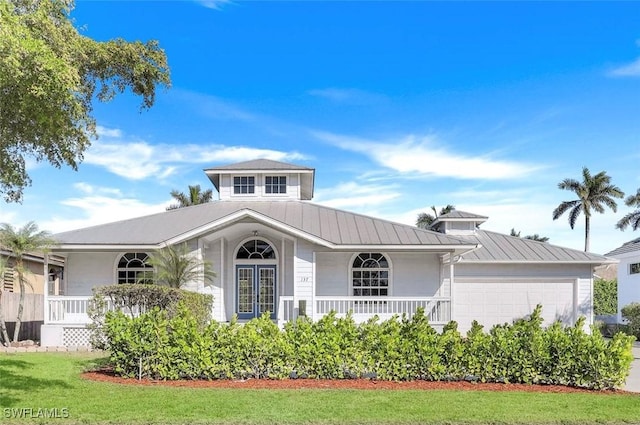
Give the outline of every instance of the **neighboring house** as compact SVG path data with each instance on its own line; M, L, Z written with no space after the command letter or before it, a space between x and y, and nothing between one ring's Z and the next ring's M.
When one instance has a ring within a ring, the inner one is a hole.
M487 327L527 315L540 302L546 323L558 319L570 324L583 314L592 323L592 274L595 266L616 261L606 257L478 229L487 217L456 211L438 217L431 231L310 203L314 190L315 169L267 160L256 160L204 170L219 193L219 201L54 235L60 244L54 251L66 260L66 296L47 297L43 345L86 345L86 306L93 287L111 283L132 283L141 271L149 270L145 262L149 253L167 245L187 243L193 254L212 263L217 275L213 285L205 286L202 281L191 282L188 289L214 295L213 318L224 323L236 315L242 321L267 312L280 324L302 315L317 319L334 310L341 316L351 311L358 322L377 315L384 320L396 314L411 314L423 307L433 326L439 328L452 319L458 321L462 331L466 331L475 319Z
M605 255L615 258L619 260L617 277L618 281L618 322L622 322L621 309L632 302L640 302L640 238L627 242Z
M44 294L45 282L45 275L44 258L42 254L28 254L24 256L23 261L26 271L24 275L26 282L27 293ZM60 295L64 294L63 278L64 262L63 258L51 254L48 259L47 270L49 295ZM0 250L0 256L6 263L4 276L0 281L3 289L8 292L20 292L20 286L18 280L18 275L15 269L15 259L12 251Z

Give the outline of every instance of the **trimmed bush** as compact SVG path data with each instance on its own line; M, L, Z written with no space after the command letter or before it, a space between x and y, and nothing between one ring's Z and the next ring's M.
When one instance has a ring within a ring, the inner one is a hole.
M618 293L617 286L617 279L606 280L604 279L598 278L594 280L594 314L599 315L610 315L617 314Z
M557 322L546 328L542 328L541 307L536 308L530 317L494 327L487 333L475 322L465 337L461 335L455 322L447 324L439 334L429 324L422 309L412 317L396 317L380 323L376 317L358 326L350 315L339 317L332 312L315 323L305 317L289 323L281 330L265 315L240 326L234 319L229 325L213 322L202 329L191 311L182 305L173 315L156 307L138 317L132 317L121 312L107 313L105 328L115 371L123 376L159 379L239 379L258 378L279 379L286 378L412 380L462 380L488 382L556 384L599 389L621 386L629 372L632 359L631 348L633 338L619 333L611 340L604 339L599 333L588 334L583 331L584 319L579 320L574 326L565 326Z
M150 284L119 284L93 288L93 297L89 303L88 314L92 322L88 327L91 331L90 341L93 347L99 349L109 349L109 340L105 337L103 329L109 300L114 307L132 317L138 317L157 309L165 312L168 318L177 316L179 309L183 307L189 311L197 326L201 332L211 320L211 311L213 303L213 296L180 289Z

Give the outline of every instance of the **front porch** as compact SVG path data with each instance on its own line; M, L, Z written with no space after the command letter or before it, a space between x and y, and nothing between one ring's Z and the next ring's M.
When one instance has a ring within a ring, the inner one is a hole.
M436 328L440 328L451 320L451 299L444 297L373 297L351 296L314 296L310 303L302 299L295 300L293 296L279 296L275 319L280 326L299 317L308 316L315 321L334 310L339 317L351 312L356 322L363 322L376 315L382 320L386 320L396 315L413 315L419 308L423 308L431 324ZM45 305L45 313L42 337L42 345L53 345L57 346L74 345L82 346L89 345L89 333L86 327L90 322L88 311L91 296L48 296ZM109 301L107 305L109 310L116 309Z

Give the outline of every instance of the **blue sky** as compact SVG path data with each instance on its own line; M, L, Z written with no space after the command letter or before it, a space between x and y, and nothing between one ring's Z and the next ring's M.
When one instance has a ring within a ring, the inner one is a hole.
M42 228L56 232L162 211L171 201L169 191L195 184L211 187L202 168L262 157L316 168L315 202L411 224L419 212L451 203L459 209L489 216L482 228L508 233L511 229L548 236L554 244L583 249L583 217L572 231L565 216L554 223L551 210L574 195L557 189L557 183L567 177L579 178L583 165L595 173L605 169L619 187L629 194L640 188L640 2L574 2L366 2L78 1L72 16L85 35L100 40L121 37L130 40L158 39L168 56L174 86L158 93L156 105L149 111L139 112L140 100L129 93L94 108L100 131L78 172L32 163L29 169L34 185L26 190L23 204L4 204L0 209L0 220L18 225L35 219ZM616 221L630 209L621 204L617 214L596 215L592 221L592 252L604 253L640 234L613 229Z

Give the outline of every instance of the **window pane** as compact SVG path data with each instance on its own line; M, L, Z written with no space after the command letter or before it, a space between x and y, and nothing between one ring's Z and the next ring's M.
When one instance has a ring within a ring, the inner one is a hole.
M640 263L633 263L635 264L630 264L630 274L639 274L640 272Z

